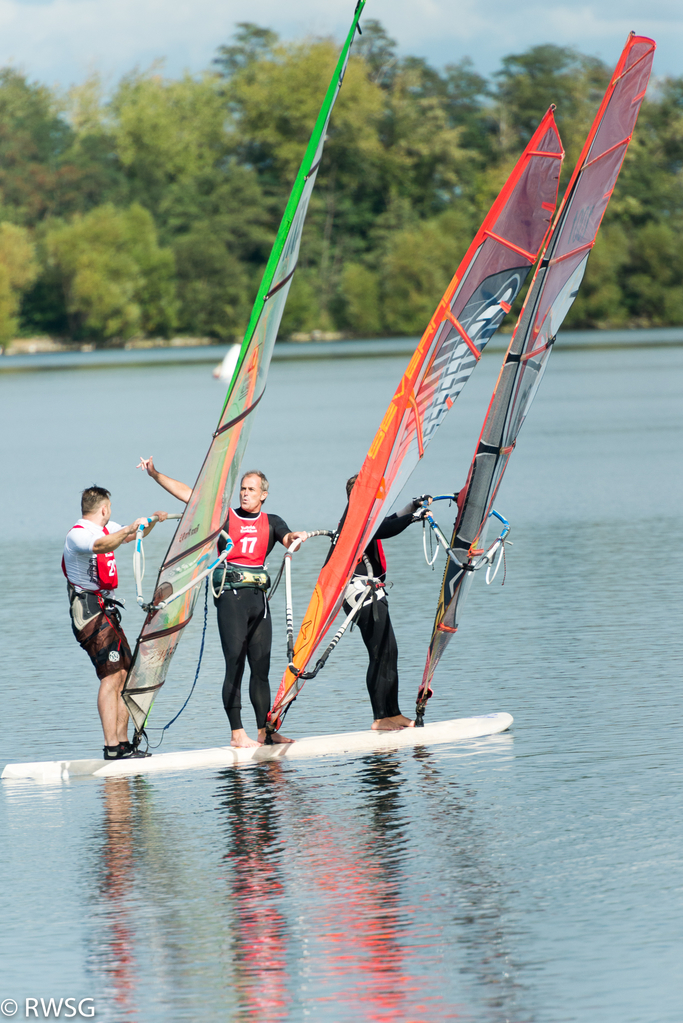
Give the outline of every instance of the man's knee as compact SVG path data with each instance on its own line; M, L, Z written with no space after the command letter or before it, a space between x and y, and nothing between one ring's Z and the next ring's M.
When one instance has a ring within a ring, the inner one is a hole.
M100 680L100 688L108 691L112 691L120 694L124 686L127 672L123 670L119 670L119 671L105 675Z

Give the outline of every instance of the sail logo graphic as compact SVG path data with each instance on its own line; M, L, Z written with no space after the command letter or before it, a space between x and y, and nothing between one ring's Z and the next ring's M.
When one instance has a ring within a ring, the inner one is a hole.
M192 529L188 530L181 534L178 538L178 543L183 543L185 540L194 535L200 530L198 525Z
M529 266L512 271L507 270L488 278L480 285L467 303L460 317L460 321L475 344L481 341L488 342L498 328L505 314L517 296L527 276Z
M485 279L474 292L461 313L459 320L471 339L481 350L496 331L520 291L529 270L528 266L504 270ZM425 418L423 425L423 440L426 445L465 384L475 364L475 358L470 349L454 330L451 339L443 345L442 352L448 362L448 369L442 370L444 359L439 359L433 368L432 377L441 377L437 385L439 392Z

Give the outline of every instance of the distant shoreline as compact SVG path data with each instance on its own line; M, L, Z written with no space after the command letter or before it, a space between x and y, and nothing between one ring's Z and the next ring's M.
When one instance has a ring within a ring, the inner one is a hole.
M170 340L156 339L128 342L121 346L97 348L93 344L70 345L47 338L21 339L7 346L9 351L0 355L0 372L35 370L87 368L109 368L130 365L144 366L185 363L218 365L231 345L211 342L204 338L178 337ZM336 334L328 340L325 336L310 340L278 341L272 357L274 361L328 358L335 359L410 355L418 343L419 337L360 339L340 339ZM577 350L646 347L683 346L683 327L613 330L560 331L556 348ZM502 352L509 342L510 334L497 334L485 351Z

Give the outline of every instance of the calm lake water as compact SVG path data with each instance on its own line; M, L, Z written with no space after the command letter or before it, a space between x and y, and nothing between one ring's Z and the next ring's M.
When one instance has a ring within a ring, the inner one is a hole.
M505 735L441 747L131 779L77 780L56 787L0 783L0 1009L13 998L25 1020L25 999L70 998L106 1023L377 1021L384 1023L679 1023L683 1018L683 922L681 702L683 347L555 351L499 494L498 508L513 523L505 586L475 581L462 627L438 669L430 720L502 710L515 715L514 729ZM153 454L161 470L192 483L218 417L224 389L203 365L165 365L0 374L0 443L4 480L0 525L3 728L0 763L96 755L101 747L94 672L71 636L60 559L64 534L78 517L79 490L95 481L113 491L114 518L122 523L175 503L134 467L139 455ZM244 467L261 467L272 481L268 506L295 528L332 528L344 506L343 480L357 470L407 360L400 357L274 363ZM444 562L426 567L418 525L386 544L392 586L390 602L400 650L402 709L410 714L423 664ZM286 721L293 737L369 727L364 648L356 633L346 637L324 673L308 685ZM407 495L453 491L462 485L502 357L486 355L409 485ZM205 656L195 695L163 741L166 750L222 745L230 737L220 700L222 662L211 606ZM181 707L194 677L202 630L200 604L152 716L160 729ZM325 540L310 540L295 560L295 615L300 615L325 552ZM140 627L128 546L119 556L129 637ZM147 593L172 529L160 525L147 542ZM284 616L278 602L272 683L285 667Z

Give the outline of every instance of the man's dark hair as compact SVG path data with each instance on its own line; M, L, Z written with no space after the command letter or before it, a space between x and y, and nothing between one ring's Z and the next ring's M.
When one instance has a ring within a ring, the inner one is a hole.
M110 492L104 488L94 485L82 491L81 500L81 511L83 515L87 514L95 510L105 501L110 500L111 496Z
M347 497L351 498L350 497L351 492L359 474L357 473L348 479L346 483L346 487Z
M251 470L244 473L241 478L240 485L241 485L246 477L253 475L259 477L261 482L261 492L269 492L269 483L264 473L258 470Z

